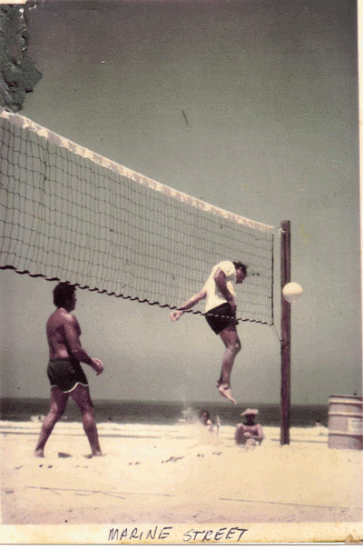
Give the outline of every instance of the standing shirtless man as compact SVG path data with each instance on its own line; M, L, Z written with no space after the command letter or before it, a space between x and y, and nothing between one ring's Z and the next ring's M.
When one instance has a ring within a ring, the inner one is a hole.
M184 312L190 309L201 300L206 298L207 302L205 307L206 319L209 325L216 334L219 334L225 347L225 351L223 357L220 377L216 384L221 395L236 404L230 388L230 377L235 358L241 348L241 343L237 333L236 325L238 324L236 317L236 308L234 284L241 284L247 275L247 266L241 262L233 262L226 260L215 265L212 270L205 284L201 290L190 298L181 306L170 314L170 319L175 322L182 316Z
M99 442L93 407L90 396L87 378L80 364L82 362L92 367L99 376L104 370L102 362L98 359L92 359L82 347L80 340L81 331L77 319L71 312L75 309L76 303L75 286L65 283L60 283L53 289L53 301L57 308L49 318L46 327L47 338L49 347L49 360L47 373L51 386L50 409L44 420L39 438L34 453L35 457L44 457L44 447L56 423L64 413L69 397L73 398L81 411L83 426L92 450L92 456L98 456L102 455Z

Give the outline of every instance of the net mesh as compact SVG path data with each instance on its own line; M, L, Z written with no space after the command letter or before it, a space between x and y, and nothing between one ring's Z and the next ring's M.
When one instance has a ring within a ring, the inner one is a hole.
M68 281L77 286L109 295L174 309L202 287L214 264L226 259L239 260L248 265L248 276L237 292L237 316L241 320L273 325L273 228L230 213L156 182L85 149L20 116L3 111L0 116L1 142L0 234L2 239L0 257L0 269L9 269L50 280ZM193 313L203 313L201 303L193 308Z

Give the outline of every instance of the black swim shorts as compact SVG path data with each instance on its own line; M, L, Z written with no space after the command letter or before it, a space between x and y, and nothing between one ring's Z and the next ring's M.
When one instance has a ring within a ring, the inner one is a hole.
M206 314L206 319L209 325L216 334L218 334L224 329L229 326L234 326L238 324L235 313L233 313L230 304L226 302L210 310Z
M78 383L84 386L88 386L88 381L79 361L74 358L64 359L50 360L47 369L47 373L51 386L52 387L57 386L63 393L68 393L75 389Z

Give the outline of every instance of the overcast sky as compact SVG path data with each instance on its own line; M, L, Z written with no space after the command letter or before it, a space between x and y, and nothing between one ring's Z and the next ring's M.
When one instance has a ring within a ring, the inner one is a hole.
M238 403L278 403L280 398L280 360L279 227L282 220L292 221L292 278L304 287L303 299L292 307L292 403L328 403L329 395L361 393L361 336L357 50L355 1L347 0L271 0L191 1L183 0L81 1L45 1L31 11L29 53L43 77L27 98L21 114L67 138L158 181L240 215L275 227L275 328L246 323L238 325L243 347L232 372L232 387ZM82 329L82 342L88 353L103 360L106 370L99 378L86 366L93 398L219 401L214 385L219 375L223 346L200 316L185 316L177 323L171 323L165 310L79 290L76 314ZM52 283L9 272L1 272L2 340L2 396L47 397L50 391L46 376L47 350L44 325L52 310Z

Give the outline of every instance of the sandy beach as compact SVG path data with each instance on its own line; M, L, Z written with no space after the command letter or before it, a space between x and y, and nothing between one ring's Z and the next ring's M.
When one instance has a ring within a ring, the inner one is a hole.
M1 441L2 491L1 509L2 525L1 542L43 542L86 542L107 542L111 540L138 543L156 542L151 536L160 537L157 543L222 542L269 542L346 540L362 538L362 455L360 451L328 448L328 431L324 427L292 428L290 445L280 446L278 428L265 428L265 439L262 445L248 452L234 443L234 427L222 426L219 435L212 434L199 424L178 423L173 426L99 423L100 443L105 456L90 459L88 443L80 423L58 423L47 445L45 458L32 457L41 421L24 422L0 422ZM79 527L90 525L86 535Z

